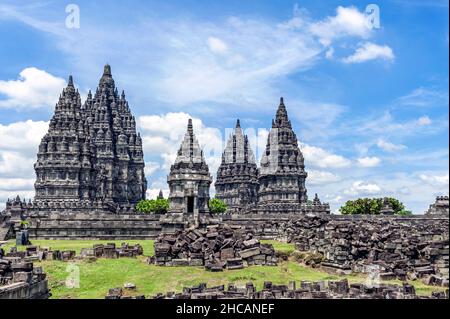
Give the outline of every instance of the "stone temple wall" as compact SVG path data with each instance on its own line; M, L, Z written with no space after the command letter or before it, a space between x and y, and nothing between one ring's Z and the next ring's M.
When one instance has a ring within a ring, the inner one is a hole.
M29 223L29 235L31 239L154 239L161 233L170 233L187 228L191 225L196 224L192 216L181 214L145 214L129 212L121 213L103 213L86 209L78 209L62 213L54 211L29 210L22 208L9 216L4 214L4 225L12 224L19 224L20 219L27 219ZM448 216L438 215L389 216L359 216L299 214L228 214L212 215L208 213L199 214L198 224L202 227L213 224L224 223L231 225L247 227L260 239L267 239L292 240L292 232L302 232L304 228L299 228L300 223L308 221L308 216L319 216L328 221L340 221L344 223L369 223L383 221L389 221L406 225L422 225L426 228L430 225L439 225L447 229L441 230L448 235ZM297 228L292 228L294 223Z
M148 239L155 238L161 231L161 225L159 222L159 216L148 214L127 214L91 213L87 211L86 212L68 213L63 214L57 213L49 213L35 214L26 218L29 222L28 230L30 238L35 239L106 239L110 240L129 239Z

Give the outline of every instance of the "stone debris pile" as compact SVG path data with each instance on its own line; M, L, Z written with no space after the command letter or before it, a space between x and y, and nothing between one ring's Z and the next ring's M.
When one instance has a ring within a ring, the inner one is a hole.
M367 285L356 283L351 284L345 279L339 281L317 282L301 281L299 286L293 281L286 285L276 285L271 282L265 282L262 290L258 291L252 282L247 283L244 287L240 287L230 282L225 290L225 285L217 286L208 288L206 284L202 283L197 286L191 287L185 287L181 293L169 292L165 294L160 293L153 297L155 299L443 299L448 298L448 289L444 292L434 292L429 296L417 296L413 285L405 283L403 285L383 284L371 287Z
M119 247L114 243L108 243L106 244L97 244L93 245L93 248L82 248L79 256L76 256L76 251L72 250L53 250L49 248L42 248L38 246L31 245L26 247L24 251L18 251L16 246L12 247L5 257L10 258L17 258L28 262L46 260L54 260L67 261L79 258L83 259L96 258L107 258L136 257L143 254L143 247L139 244L131 245L127 243L122 243Z
M74 259L77 253L73 250L52 250L49 248L42 248L38 246L33 245L29 245L22 251L18 251L16 246L10 248L10 252L5 255L5 257L12 258L18 258L30 262L34 261L49 260L53 260L68 261Z
M134 284L130 283L125 283L123 288L119 288L121 287L109 289L108 293L105 297L105 299L145 299L145 295L138 295L134 294L135 289L136 291L136 287ZM130 292L134 292L132 293L130 295Z
M96 244L91 248L82 248L80 254L80 258L110 258L135 257L143 255L143 247L139 244L131 245L127 243L123 243L118 248L115 243L108 243L106 244Z
M48 299L51 295L48 286L46 276L41 267L34 267L32 262L26 261L18 257L4 257L4 259L0 259L0 299Z
M180 231L174 234L161 234L154 243L155 255L149 258L149 263L153 263L160 266L204 266L206 270L215 271L221 271L224 269L241 269L247 266L256 265L262 265L277 266L277 260L273 246L269 244L261 244L259 240L253 237L252 233L240 227L231 227L225 224L207 226L204 230L199 228Z
M320 267L333 272L342 273L360 272L379 275L381 279L409 279L426 278L432 276L430 282L436 285L448 286L449 268L449 225L448 221L440 223L428 223L422 219L418 223L404 222L400 219L373 219L357 218L350 220L329 219L325 216L304 216L284 224L284 231L289 242L295 243L297 250L313 253L319 253L324 257Z

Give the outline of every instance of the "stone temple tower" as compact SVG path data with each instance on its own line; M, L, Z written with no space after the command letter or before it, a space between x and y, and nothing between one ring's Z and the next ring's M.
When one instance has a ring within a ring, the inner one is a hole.
M210 185L212 181L208 167L203 157L203 153L195 136L193 130L192 120L189 119L187 130L182 143L176 157L175 163L171 166L170 173L167 179L170 191L169 197L170 205L169 209L171 213L177 213L192 214L197 217L199 213L204 213L209 211L208 206Z
M300 211L300 205L307 203L307 193L305 185L305 180L307 176L304 165L304 158L299 148L297 138L292 128L283 99L281 97L279 106L269 134L265 152L262 157L259 173L259 181L258 206L260 211L275 213L278 212L283 213L296 212Z
M81 200L91 202L95 190L92 184L94 178L92 165L95 155L95 150L91 150L91 139L87 133L88 127L82 110L80 94L74 86L72 76L70 76L67 86L63 91L55 108L55 112L49 124L49 132L42 138L39 148L35 165L36 176L35 189L35 200L39 202L52 202L60 200L67 202L77 202Z
M96 160L94 164L95 174L95 198L121 204L135 204L141 199L145 198L146 184L142 146L142 140L139 133L136 133L136 126L135 119L131 112L123 91L119 94L112 77L110 65L105 65L104 71L94 96L89 92L84 106L84 110L89 128L89 134L96 151Z
M215 183L216 193L216 197L222 199L228 206L228 211L236 213L248 212L252 209L256 207L257 201L258 180L257 173L257 168L254 155L249 144L248 137L244 135L238 119L236 127L233 133L229 138L222 156L222 161L217 172L217 178Z
M131 113L123 92L119 95L111 74L110 66L106 65L98 87L94 96L89 92L85 103L82 107L80 96L74 85L71 77L56 106L54 115L50 122L49 130L40 143L37 161L35 167L37 179L35 185L36 194L35 201L39 207L55 207L54 203L83 202L85 207L95 206L100 208L104 204L111 204L123 206L132 206L145 197L146 185L141 137L136 131L135 120Z

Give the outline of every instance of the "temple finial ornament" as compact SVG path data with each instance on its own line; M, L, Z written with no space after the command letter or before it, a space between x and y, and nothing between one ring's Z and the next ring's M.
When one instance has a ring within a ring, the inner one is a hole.
M74 86L73 82L73 78L71 74L70 76L69 74L68 85L69 86L73 87Z
M104 76L112 76L111 68L109 64L106 64L104 67L103 77Z
M188 122L188 126L187 126L189 134L191 134L192 136L193 132L193 128L192 119L189 119Z

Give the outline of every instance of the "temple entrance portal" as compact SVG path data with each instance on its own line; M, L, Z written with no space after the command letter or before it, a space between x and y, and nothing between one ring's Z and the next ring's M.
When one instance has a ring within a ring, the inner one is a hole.
M194 211L194 196L189 196L187 199L187 213L193 213Z

